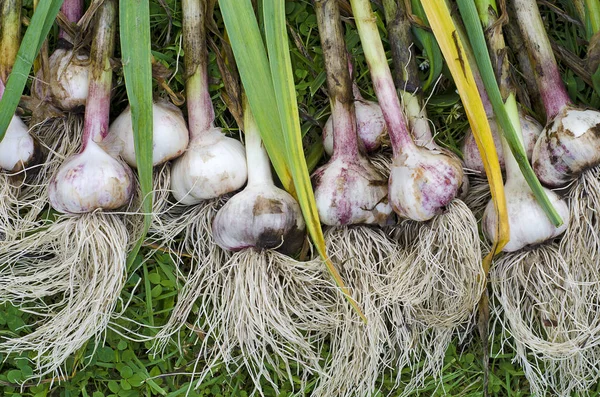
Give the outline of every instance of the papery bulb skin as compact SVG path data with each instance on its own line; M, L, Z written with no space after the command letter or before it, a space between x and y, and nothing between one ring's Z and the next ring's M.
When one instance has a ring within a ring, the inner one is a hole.
M160 100L153 103L153 167L178 157L184 152L188 145L189 141L189 132L181 110L176 106L165 100ZM119 139L121 146L120 156L133 168L137 168L134 143L134 139L130 107L127 107L113 122L110 127L109 135L112 140Z
M355 100L354 103L356 116L358 137L362 142L367 153L373 152L380 148L387 134L387 128L382 111L378 103L372 101L362 100ZM330 157L333 153L333 117L330 115L323 129L322 133L324 150Z
M242 191L233 196L218 212L214 219L212 231L215 241L221 248L232 251L237 251L248 248L263 249L277 249L286 254L294 254L300 249L304 242L305 226L300 207L294 198L286 192L270 184L266 183L249 185Z
M33 137L28 133L28 128L25 124L18 116L14 115L11 120L3 140L0 143L0 169L12 172L16 172L20 171L34 160L37 151L37 144Z
M528 159L531 161L534 147L544 127L533 118L519 111L520 122L524 144L524 148ZM463 143L462 150L465 168L476 171L485 176L485 169L474 137L471 129L469 127ZM495 119L488 119L492 133L493 138L501 169L505 170L505 163L504 154L499 131L499 127Z
M560 187L577 177L582 171L600 164L600 112L593 110L584 110L569 106L565 106L558 114L546 127L536 143L532 158L534 171L542 183L551 187Z
M176 200L185 205L193 205L205 200L211 199L239 189L246 183L248 173L246 163L246 158L243 146L238 140L224 136L219 128L214 128L204 132L196 138L192 139L186 152L174 161L171 172L171 190Z
M525 247L540 244L565 232L569 218L569 209L567 203L551 190L544 189L550 201L563 221L561 227L555 227L551 222L537 202L531 190L524 181L509 179L505 185L505 192L510 232L510 240L502 251L507 252L517 251ZM482 229L490 241L495 241L498 219L492 200L490 201L485 210L482 220Z
M76 214L91 212L98 209L109 210L117 209L128 203L133 191L133 177L131 169L123 162L114 158L107 153L95 142L89 140L83 152L75 155L66 160L49 182L49 197L52 207L59 212Z
M455 156L449 152L440 150L433 150L422 147L415 146L394 157L390 173L389 184L389 198L393 209L399 216L417 221L426 221L443 212L445 208L456 197L463 182L463 169L461 161Z
M88 89L90 77L90 62L88 56L80 53L73 54L73 50L69 49L59 48L52 55L49 60L50 70L50 80L48 85L52 99L54 104L64 110L74 110L85 105L88 94Z
M387 198L387 184L385 179L371 164L365 157L361 156L349 158L342 156L334 156L329 162L314 172L312 176L312 183L315 188L315 199L320 219L323 224L334 226L357 224L375 224L384 225L389 223L393 213Z

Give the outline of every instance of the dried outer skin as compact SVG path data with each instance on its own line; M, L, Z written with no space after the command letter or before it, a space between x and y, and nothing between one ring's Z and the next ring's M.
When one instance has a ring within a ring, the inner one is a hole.
M535 145L532 159L533 169L542 183L551 187L561 187L574 179L585 170L600 164L600 112L593 110L585 110L570 106L565 106L558 114L545 128Z

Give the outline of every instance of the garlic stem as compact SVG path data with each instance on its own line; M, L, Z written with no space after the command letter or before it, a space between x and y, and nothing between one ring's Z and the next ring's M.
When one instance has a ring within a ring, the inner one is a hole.
M546 34L541 16L537 4L535 0L514 0L514 6L517 16L517 20L534 67L535 74L541 97L545 107L547 120L553 119L567 105L572 104L561 77L551 46L550 42Z
M416 146L409 133L406 120L396 91L391 73L375 20L369 0L350 0L362 46L372 77L374 89L386 121L394 156L399 155L408 150L415 150Z
M348 66L349 62L345 46L339 43L345 43L340 19L339 8L334 0L315 0L315 8L318 22L320 38L323 45L325 68L327 72L327 81L332 111L333 125L333 158L343 157L349 159L353 159L359 156L359 142L357 133L356 116L354 106L353 84L348 84L351 80Z
M21 0L3 0L0 6L0 81L6 82L16 58L21 40L20 32L21 24L21 9L22 7ZM2 86L2 94L4 90L4 86Z
M246 157L248 172L248 185L274 185L269 158L261 139L259 130L248 103L247 98L244 98L244 121L245 139Z
M186 77L186 89L189 129L192 140L202 135L204 131L209 131L213 126L215 115L209 91L208 76L208 58L206 24L206 2L195 0L182 0L183 21L183 46L185 53L184 61Z
M80 20L83 15L84 7L83 0L64 0L64 1L61 7L61 11L67 18L71 23L76 23ZM72 42L72 38L63 30L61 29L59 33L59 38Z
M512 152L508 143L503 134L499 134L501 139L502 147L504 156L506 176L507 183L510 180L514 181L519 180L523 186L529 189L528 185ZM517 137L521 146L524 147L524 142L518 110L514 94L510 94L506 102L507 113L517 132Z
M86 104L85 112L82 153L85 149L87 144L91 141L99 143L106 137L109 131L110 99L112 84L112 71L110 59L114 52L116 27L116 5L114 0L105 0L104 5L98 10L99 14L96 24L94 40L91 45L90 57L91 61L91 73L88 96Z

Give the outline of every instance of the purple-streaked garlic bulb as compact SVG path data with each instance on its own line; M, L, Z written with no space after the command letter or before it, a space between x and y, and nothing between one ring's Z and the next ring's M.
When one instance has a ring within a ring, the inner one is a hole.
M519 24L535 73L536 81L546 113L547 124L535 145L532 157L533 168L540 181L548 186L559 187L578 177L585 170L600 164L600 112L578 108L573 106L560 75L549 39L546 34L539 10L535 1L524 0L515 2L514 6Z
M549 123L535 145L533 153L533 168L541 182L552 187L558 187L566 184L587 169L597 166L600 162L600 112L593 110L586 110L567 105L562 108L559 112Z
M332 134L333 154L329 162L315 171L312 176L312 181L317 208L321 222L327 225L334 226L357 224L386 224L392 218L392 211L387 199L387 184L384 176L379 173L364 154L358 131L358 108L352 88L352 82L348 68L348 57L344 43L342 27L337 17L333 17L324 10L325 5L319 4L317 11L320 37L323 44L324 59L327 76L327 82L332 112L330 136Z
M187 149L189 142L189 133L182 113L180 109L168 101L163 99L153 102L153 167L180 156ZM134 143L134 139L130 107L127 107L113 122L110 127L109 134L110 139L119 141L116 145L120 146L120 154L127 163L133 168L137 167Z
M357 128L358 136L364 147L367 153L373 152L380 148L387 134L387 130L384 118L379 104L373 101L369 101L360 97L355 99L354 104L356 116ZM334 150L333 137L333 116L330 116L325 125L322 132L323 144L325 152L330 156L332 155Z
M265 249L277 249L282 252L290 254L297 252L304 242L305 230L305 224L299 204L290 194L274 185L268 156L263 146L257 127L249 110L249 106L245 106L244 120L246 143L246 156L248 164L248 184L242 191L234 195L218 212L214 219L212 230L215 241L221 248L232 251L238 251L246 248Z
M543 129L542 125L533 118L527 115L523 112L520 112L520 120L523 137L524 147L528 160L531 160L535 144ZM465 167L470 170L476 171L484 175L485 171L479 150L474 137L470 128L467 131L465 139L463 143L462 150ZM494 140L495 147L498 155L500 166L504 171L505 163L503 152L503 147L501 141L498 124L494 119L488 119Z

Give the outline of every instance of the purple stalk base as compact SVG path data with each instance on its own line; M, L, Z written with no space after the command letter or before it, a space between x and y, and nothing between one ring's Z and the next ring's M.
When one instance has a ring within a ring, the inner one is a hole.
M333 137L334 149L333 158L341 157L354 159L360 156L358 136L357 135L357 129L356 116L353 103L345 103L332 99L333 117Z
M546 112L546 116L548 121L556 117L563 108L571 103L558 69L550 43L545 31L543 22L537 4L535 0L514 0L514 6L517 16L517 20L534 67L537 83Z
M83 0L64 0L63 4L61 7L61 12L66 16L69 21L73 23L77 23L81 18L83 16L84 4ZM71 41L69 35L61 29L59 33L59 38Z
M112 82L112 69L110 63L110 58L114 53L116 26L116 0L106 0L98 11L99 14L94 33L94 38L91 45L90 57L91 61L91 75L89 85L89 91L85 110L83 139L81 152L83 152L90 141L100 142L106 137L109 131L110 102Z
M389 68L386 64L385 73L377 74L372 73L374 89L376 93L383 115L388 127L388 131L393 151L395 157L399 155L405 150L415 148L415 144L412 139L407 126L407 122L397 95L396 89Z

